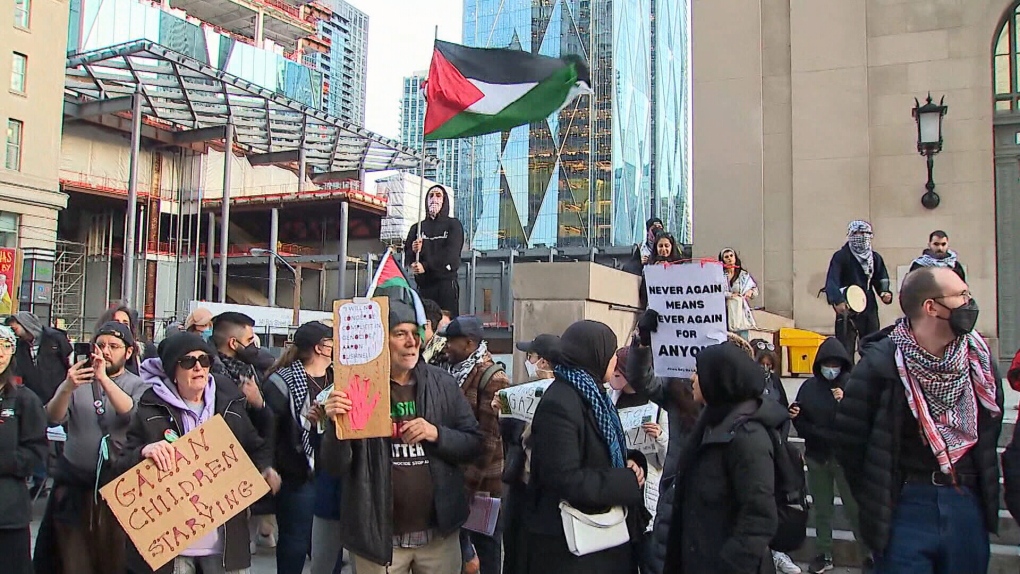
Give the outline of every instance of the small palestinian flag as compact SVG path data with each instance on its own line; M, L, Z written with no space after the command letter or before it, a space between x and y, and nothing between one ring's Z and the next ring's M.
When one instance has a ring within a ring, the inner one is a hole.
M401 267L394 258L392 249L388 249L380 262L378 269L366 293L367 299L376 296L388 296L391 301L401 301L413 307L419 329L420 335L424 340L424 330L426 319L424 308L420 297L416 291L412 289Z
M590 92L588 70L579 57L554 58L517 50L472 48L437 40L425 89L427 105L424 130L426 140L456 139L509 130L514 127L542 120L563 108L579 95Z

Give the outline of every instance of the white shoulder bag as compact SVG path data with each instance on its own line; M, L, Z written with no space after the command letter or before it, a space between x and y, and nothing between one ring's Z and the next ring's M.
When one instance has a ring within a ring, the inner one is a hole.
M627 515L627 510L621 506L612 507L608 512L599 514L586 514L578 510L565 501L561 501L559 505L563 527L568 547L572 554L579 556L583 556L619 546L629 541L629 532L626 521Z

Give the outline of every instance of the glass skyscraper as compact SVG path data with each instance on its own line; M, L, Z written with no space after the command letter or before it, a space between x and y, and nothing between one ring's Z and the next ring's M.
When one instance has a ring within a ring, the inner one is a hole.
M645 220L655 213L681 241L689 241L690 222L688 0L464 0L464 43L470 46L518 49L555 57L577 54L589 64L593 93L579 98L550 118L505 132L461 140L461 172L456 209L475 250L548 246L568 247L632 245L643 240Z
M402 145L421 150L425 115L425 99L420 86L428 77L428 71L420 71L403 78L400 105L400 130L399 139ZM459 186L461 144L456 140L425 141L425 154L437 158L439 164L426 166L424 177L454 190Z
M331 19L318 21L319 33L331 40L329 53L313 52L304 56L304 63L323 74L323 100L322 109L333 116L362 127L365 121L366 97L367 84L366 80L368 41L368 16L343 0L324 0L323 4L332 11Z

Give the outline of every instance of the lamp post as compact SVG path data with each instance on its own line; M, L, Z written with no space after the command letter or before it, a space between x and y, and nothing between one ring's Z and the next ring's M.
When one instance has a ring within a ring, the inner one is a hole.
M293 316L292 320L295 327L299 326L301 285L302 279L300 263L297 267L293 266L274 250L262 248L253 248L249 250L250 255L257 257L268 256L276 259L291 271L294 275ZM276 285L271 285L269 289L275 289Z
M915 97L915 108L911 111L917 126L917 148L919 153L926 157L928 178L925 187L927 191L922 198L922 205L928 209L934 209L940 205L940 197L935 191L935 184L933 178L933 159L943 148L942 126L944 117L948 111L948 107L944 105L944 95L938 104L934 103L930 92L923 106Z

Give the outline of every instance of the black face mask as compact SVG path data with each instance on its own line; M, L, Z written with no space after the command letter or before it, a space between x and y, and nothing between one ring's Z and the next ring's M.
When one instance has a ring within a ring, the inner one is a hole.
M249 364L253 364L258 356L259 349L253 341L249 345L241 347L235 350L238 359Z
M951 309L939 302L939 305L949 310L950 312L948 319L940 317L940 319L947 320L954 335L958 337L971 333L976 325L979 313L979 306L972 297L967 303L956 308Z

